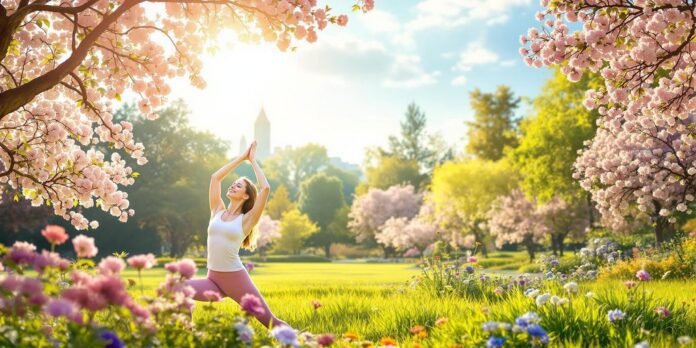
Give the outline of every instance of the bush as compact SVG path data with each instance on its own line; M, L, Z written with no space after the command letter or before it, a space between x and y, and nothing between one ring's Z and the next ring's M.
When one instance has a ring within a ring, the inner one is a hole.
M518 268L518 272L523 273L539 273L543 271L543 266L539 264L525 264L527 265L523 265Z
M603 279L631 279L635 277L636 272L642 269L657 277L668 279L684 279L696 277L696 238L687 238L681 243L677 243L673 246L673 250L669 250L661 253L656 252L648 253L643 257L625 260L604 268L600 272L599 277Z
M256 262L285 262L283 263L292 262L306 262L310 263L321 262L331 262L331 259L327 258L323 256L313 255L271 255L263 257L257 256L246 257L250 260Z

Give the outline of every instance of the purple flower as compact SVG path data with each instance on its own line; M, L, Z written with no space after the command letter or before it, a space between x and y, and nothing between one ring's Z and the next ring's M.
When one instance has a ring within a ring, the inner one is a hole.
M615 310L610 310L607 315L609 321L613 323L625 319L626 315L626 313L618 309L613 309Z
M248 272L250 272L255 268L255 264L253 262L249 262L244 265Z
M636 277L641 281L647 281L651 279L651 277L649 273L647 271L643 270L639 270L636 274Z
M317 337L317 343L322 346L327 347L325 346L330 346L334 341L334 336L331 334L323 334Z
M211 290L204 291L203 296L206 300L214 302L220 301L221 300L221 296L219 292L212 290Z
M254 316L259 316L264 314L265 310L260 299L256 296L252 294L246 294L240 299L240 304L243 310L247 313Z
M530 324L527 328L527 334L534 338L538 339L544 344L548 343L549 339L549 338L546 332L540 325L536 324Z
M101 339L108 342L105 348L125 348L124 344L113 331L105 330L100 333L99 336Z
M657 313L660 318L667 318L670 316L670 312L668 308L663 306L656 308L655 312Z
M254 332L253 328L241 322L237 322L234 326L237 332L238 338L240 340L243 342L249 343L253 341Z
M465 270L467 271L465 272L471 273L469 274L474 273L474 267L470 266L466 266Z
M290 345L294 347L300 346L297 338L297 336L294 330L288 326L284 325L280 326L274 327L271 331L272 336L280 342L285 345Z
M505 338L501 337L492 336L487 340L486 344L486 348L499 348L503 346L505 342Z

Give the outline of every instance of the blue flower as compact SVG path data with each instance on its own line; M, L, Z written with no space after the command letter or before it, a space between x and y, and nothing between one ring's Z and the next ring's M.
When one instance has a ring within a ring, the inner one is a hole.
M124 348L125 346L124 344L113 331L105 330L99 334L99 338L103 340L108 342L105 348Z
M613 309L615 310L610 310L607 315L609 321L613 323L625 319L626 313L622 311L619 309Z
M465 271L466 269L466 272L470 273L474 273L474 267L473 267L469 265L470 266L466 266Z
M498 348L502 347L505 342L505 338L501 337L492 336L487 340L486 345L487 348Z
M290 345L294 347L298 347L299 345L297 338L296 332L291 328L285 325L279 325L281 326L274 327L271 331L272 336L280 342L285 345Z
M536 324L531 324L527 326L527 334L534 338L539 339L541 343L547 344L549 342L549 338L546 332L540 325Z

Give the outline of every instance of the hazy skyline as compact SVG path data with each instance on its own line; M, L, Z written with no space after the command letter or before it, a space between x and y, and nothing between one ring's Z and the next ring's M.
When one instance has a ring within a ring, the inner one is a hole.
M380 0L371 14L350 13L350 4L346 1L344 9L335 4L334 13L349 13L348 27L331 27L320 34L316 44L301 44L295 52L283 53L270 45L249 46L243 45L222 49L214 56L205 56L204 75L208 87L202 91L191 87L184 81L175 81L172 98L181 97L192 109L191 122L195 127L211 131L231 144L231 152L236 153L242 134L251 142L254 121L263 106L271 123L271 148L300 145L311 142L326 145L329 154L360 165L366 146L385 145L389 134L396 134L408 103L415 102L428 117L428 131L441 133L448 143L460 152L466 131L464 121L472 117L467 94L476 87L491 92L500 84L509 84L517 95L534 97L551 71L527 67L517 53L519 35L535 24L534 15L540 6L530 0L430 0L414 1Z

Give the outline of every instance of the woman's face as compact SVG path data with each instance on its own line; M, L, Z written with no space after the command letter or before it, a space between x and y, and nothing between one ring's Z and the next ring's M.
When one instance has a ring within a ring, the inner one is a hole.
M246 181L242 179L238 179L228 188L226 196L231 200L244 200L248 199L248 194L247 196L246 189L247 185Z

